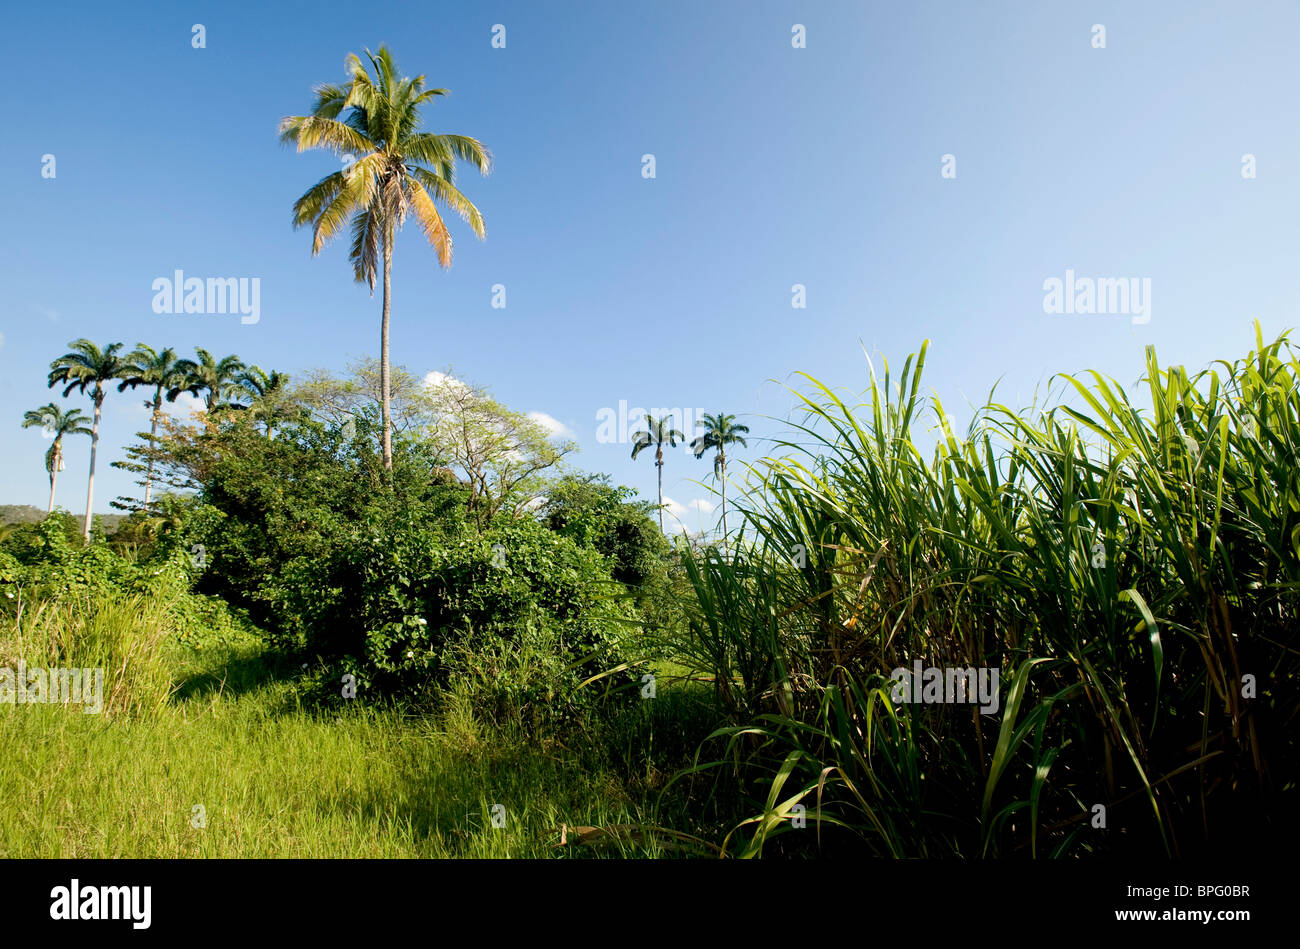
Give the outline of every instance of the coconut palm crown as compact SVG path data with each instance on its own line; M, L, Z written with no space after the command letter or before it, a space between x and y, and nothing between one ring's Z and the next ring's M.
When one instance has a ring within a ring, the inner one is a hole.
M318 147L344 158L345 167L322 178L293 205L293 226L312 228L314 256L347 225L353 238L349 255L356 281L368 284L372 294L382 264L381 369L382 452L385 469L392 468L389 351L392 258L394 238L408 215L414 215L444 268L452 262L452 240L438 207L457 213L480 239L486 235L481 211L454 185L456 161L465 160L487 174L492 156L479 140L461 135L434 133L423 130L421 109L448 91L440 88L426 89L424 76L400 77L390 51L382 45L376 53L365 50L365 60L353 53L346 58L347 81L343 85L325 84L315 87L316 101L311 115L286 117L279 126L281 143L295 145L299 152Z
M243 390L240 381L247 368L237 356L231 355L218 360L206 349L196 348L197 360L183 359L176 363L180 381L168 391L168 400L174 400L182 391L196 395L203 394L206 410L210 413L226 406L226 400L236 397Z

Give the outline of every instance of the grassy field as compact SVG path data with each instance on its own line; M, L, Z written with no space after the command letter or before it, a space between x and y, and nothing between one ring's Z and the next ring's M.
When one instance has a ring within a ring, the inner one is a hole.
M691 698L682 691L659 696L656 708L637 709L595 743L536 742L499 725L483 723L454 697L436 717L404 716L400 711L347 703L335 712L305 703L299 678L251 641L214 650L168 647L179 685L161 708L136 714L84 714L77 706L0 704L0 857L455 857L654 856L674 849L670 839L652 834L613 835L583 845L581 827L650 824L664 774L640 749L655 744L655 731L670 727L677 733L659 741L666 754L687 752L679 725ZM504 827L493 827L493 805L504 805Z

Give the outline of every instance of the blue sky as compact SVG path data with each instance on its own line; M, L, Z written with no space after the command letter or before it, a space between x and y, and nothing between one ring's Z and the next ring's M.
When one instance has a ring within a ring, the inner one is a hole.
M952 409L981 400L999 377L1002 401L1024 405L1053 372L1095 368L1131 383L1141 374L1144 345L1191 369L1248 351L1256 318L1269 336L1299 322L1300 64L1294 53L1300 10L1295 4L723 2L550 3L131 5L130 12L89 3L10 6L0 47L11 67L8 126L0 147L7 226L0 230L0 503L46 503L41 432L18 427L23 411L48 401L46 366L76 337L228 353L293 374L378 352L379 298L353 282L343 240L313 259L308 233L290 228L291 202L338 163L326 153L298 154L276 143L278 119L308 110L314 83L342 80L345 54L389 43L402 69L452 91L426 115L430 129L475 135L495 154L489 178L464 170L459 183L486 215L486 242L455 223L456 261L443 272L413 224L398 239L394 260L393 359L419 373L450 367L518 410L544 412L570 428L582 449L573 462L655 496L653 459L595 440L599 410L620 404L740 413L758 436L779 431L796 370L855 392L867 384L866 351L897 364L930 339L926 383ZM178 269L192 276L260 277L262 313L254 326L229 315L156 315L151 282ZM1150 317L1044 313L1044 280L1076 276L1150 279ZM138 395L111 393L106 406L94 509L137 488L109 464L147 420ZM677 451L665 467L665 490L693 531L711 521L688 505L706 497L710 465ZM70 444L58 502L82 511L89 439ZM492 285L506 285L507 308L491 308ZM792 24L804 24L807 48L792 48ZM791 307L793 284L806 286L806 309ZM206 49L191 47L192 25L205 25ZM956 178L941 177L942 156L955 155ZM44 154L56 156L56 178L41 177ZM506 48L492 48L493 25L506 26ZM1093 24L1105 25L1106 48L1093 48ZM655 178L642 177L642 155L655 155ZM1244 154L1255 155L1256 178L1242 177Z

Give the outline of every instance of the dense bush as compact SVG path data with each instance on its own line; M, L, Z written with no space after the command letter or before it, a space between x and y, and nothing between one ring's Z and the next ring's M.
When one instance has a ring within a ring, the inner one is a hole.
M167 599L179 598L187 589L191 580L186 568L187 561L175 548L160 549L158 557L143 561L134 561L117 554L99 538L92 537L92 544L83 547L79 533L69 537L70 515L56 511L41 522L23 527L9 536L0 550L0 581L8 600L23 595L30 601L75 597L92 599L114 593L148 594Z
M256 628L243 613L221 599L190 592L204 568L204 558L193 549L181 527L190 516L191 526L201 522L205 513L192 502L174 499L174 515L167 524L154 524L144 550L131 543L123 550L93 534L90 546L83 546L75 519L58 510L42 521L10 534L0 546L0 596L14 613L23 601L32 606L48 601L93 604L103 599L141 596L162 604L175 621L175 641L198 647L257 636Z
M309 421L284 426L273 440L238 420L191 443L191 468L199 474L201 504L182 530L185 545L200 545L208 558L198 588L246 607L277 645L297 651L318 667L337 695L340 675L354 675L360 691L417 698L435 687L477 682L488 705L510 698L517 709L576 708L597 690L575 690L584 679L620 664L619 632L630 613L620 599L626 587L611 577L611 569L632 580L653 569L635 532L601 520L645 515L613 492L590 511L573 502L565 509L590 526L581 532L551 530L531 514L502 513L483 529L466 519L466 490L419 441L398 439L390 477L378 470L368 427L363 423L349 439L340 428Z
M99 538L83 548L79 534L69 535L70 516L58 511L41 521L9 534L0 548L0 666L12 666L19 658L34 667L103 668L105 713L141 713L158 707L173 687L174 647L183 644L197 649L255 638L258 633L246 618L219 599L189 592L198 569L192 556L180 548L181 534L172 530L150 540L150 556L125 556Z
M597 550L610 561L612 578L637 591L647 591L662 582L670 546L650 516L655 507L648 502L634 501L635 490L624 486L612 486L607 475L568 475L547 486L546 499L539 511L540 519L549 529L574 540L577 544Z

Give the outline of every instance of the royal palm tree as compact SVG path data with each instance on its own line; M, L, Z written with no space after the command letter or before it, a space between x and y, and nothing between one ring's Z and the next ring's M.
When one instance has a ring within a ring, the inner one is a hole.
M208 414L225 407L224 400L241 391L240 380L247 367L234 355L227 356L218 361L210 352L202 348L196 348L197 360L184 359L177 362L176 366L180 381L168 391L168 400L174 400L182 391L197 395L204 392L205 406Z
M91 434L91 429L86 426L87 419L80 409L73 408L65 412L52 402L40 408L26 412L24 416L23 427L41 427L46 437L52 437L53 441L45 456L45 466L49 476L50 492L47 513L53 512L57 475L64 467L62 441L65 435Z
M83 338L70 343L70 351L52 362L47 385L66 384L62 395L66 398L74 388L85 394L89 388L93 404L93 417L86 511L83 532L83 542L89 544L92 521L92 505L97 448L103 401L106 393L105 384L122 377L127 366L126 361L117 353L122 349L123 343L111 343L103 349Z
M635 459L642 450L652 445L656 447L655 462L658 469L658 482L659 514L661 525L661 532L664 532L662 482L662 471L664 463L662 446L665 441L674 448L679 440L685 442L685 434L671 428L672 418L671 414L656 420L648 413L646 417L647 429L636 432L632 436L633 442L632 459Z
M178 359L175 351L169 347L160 352L141 342L126 360L126 374L118 388L119 392L140 386L152 386L154 391L152 400L144 402L145 407L151 410L150 451L146 472L144 507L148 508L150 502L157 427L162 415L162 405L165 391L168 401L174 401L188 381L183 360Z
M691 446L696 458L700 458L707 450L716 449L714 461L714 475L721 485L721 516L723 531L723 542L725 547L727 534L726 513L726 446L732 444L748 447L743 435L750 431L747 426L734 423L736 416L719 413L715 415L705 414L702 419L703 433L693 441Z
M365 51L373 76L358 55L350 54L345 63L348 76L345 85L317 85L313 114L283 118L279 127L281 143L297 145L298 151L323 147L348 160L346 168L326 176L299 198L293 208L293 227L312 226L314 256L350 221L352 244L349 257L356 281L367 283L373 296L377 272L382 261L381 376L382 454L385 469L392 468L389 349L391 270L394 238L408 214L414 214L444 269L452 263L452 238L438 210L439 206L457 213L480 239L486 236L482 214L454 185L456 160L471 162L485 175L490 170L491 154L478 140L465 136L422 131L421 108L448 90L425 88L425 77L400 78L388 48L381 46L376 54Z

